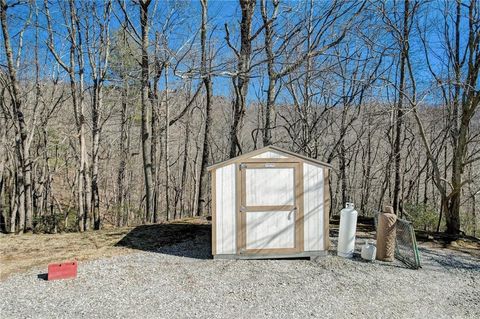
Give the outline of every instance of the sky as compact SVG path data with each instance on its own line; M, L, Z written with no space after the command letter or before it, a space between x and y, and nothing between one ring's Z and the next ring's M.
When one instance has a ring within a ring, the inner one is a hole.
M154 1L150 7L152 25L150 35L151 42L153 42L155 32L164 28L168 21L169 49L175 52L180 52L186 48L185 43L193 42L192 49L199 51L199 39L198 28L200 24L201 7L199 1ZM241 17L238 2L233 0L209 0L209 28L212 33L210 38L218 57L214 63L225 70L225 63L229 64L228 68L233 68L232 52L225 44L225 32L224 25L227 24L232 35L232 41L238 45L238 25ZM29 7L25 4L21 4L9 9L9 28L15 51L17 51L20 37L20 32L25 23L30 21L31 27L27 29L23 35L24 46L22 56L23 64L26 68L23 74L21 69L19 75L30 76L32 72L27 72L31 65L33 50L35 44L34 11L29 17ZM424 12L420 12L420 22L439 32L426 35L432 52L430 56L432 65L439 72L445 69L444 40L437 35L441 33L441 10L444 6L445 1L433 1L423 8ZM68 43L66 39L65 18L62 12L62 8L68 5L67 1L50 1L50 8L55 35L54 40L55 46L64 60L68 63ZM417 32L413 30L411 38L411 54L419 87L426 91L431 82L431 76L424 59L423 47ZM44 77L51 76L52 71L56 70L54 60L45 44L47 40L46 22L42 0L37 1L39 30L39 41L42 45L39 53ZM266 79L263 68L256 68L252 73L252 78L248 97L249 101L256 101L260 95L263 100L262 84ZM228 97L232 95L231 80L228 76L218 74L214 78L214 94ZM287 1L282 3L280 13L288 7L299 15L308 10L308 1ZM111 30L118 29L123 21L123 16L118 9L117 0L113 0L116 14L112 16L110 26ZM131 20L138 30L138 7L127 0L127 10ZM278 30L282 31L282 26L292 23L297 15L290 15L287 20L280 14ZM318 0L313 2L315 10L319 15L330 2ZM173 85L185 82L171 72L168 79ZM254 20L254 31L261 24L258 3ZM375 38L375 31L367 29L373 26L366 22L364 32ZM383 70L385 76L396 77L396 70ZM384 60L385 68L389 67L393 58L387 54ZM88 2L95 3L100 13L104 5L104 1ZM178 68L180 74L187 69L189 65L185 64ZM5 59L2 46L0 63L5 66ZM381 86L377 88L379 94L384 94L387 90ZM288 102L289 96L286 94L278 98ZM383 38L375 40L388 42L392 39ZM350 34L352 43L355 43L355 34ZM257 47L261 45L262 35L258 38ZM86 76L87 82L90 75L87 67ZM261 52L254 59L262 59ZM358 49L359 43L354 49Z

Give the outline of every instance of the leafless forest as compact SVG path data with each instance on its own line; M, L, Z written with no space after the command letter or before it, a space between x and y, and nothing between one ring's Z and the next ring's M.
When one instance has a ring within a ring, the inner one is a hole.
M189 1L116 0L96 1L64 0L0 0L1 40L0 63L0 230L9 233L75 231L157 222L197 215L209 215L210 195L208 165L272 144L331 163L335 169L331 173L332 213L336 215L346 201L354 201L361 214L371 214L385 203L392 203L398 212L425 230L478 236L480 219L480 4L477 0L393 1L248 0L232 1L195 0Z

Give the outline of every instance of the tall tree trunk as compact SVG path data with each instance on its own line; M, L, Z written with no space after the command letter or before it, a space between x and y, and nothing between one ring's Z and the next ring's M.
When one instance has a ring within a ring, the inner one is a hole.
M179 217L180 219L184 214L185 205L186 199L186 195L188 187L187 182L188 161L189 155L189 149L190 127L190 123L187 121L185 124L185 135L182 166L180 182L180 190L179 198L180 206L178 211L180 212ZM174 219L178 218L177 217L177 207L175 207L175 212Z
M346 152L343 138L342 140L339 149L340 172L341 190L342 205L346 205L344 204L350 201L349 195L350 197L351 195L352 194L348 194L347 186L346 157Z
M170 176L170 169L169 154L170 156L169 147L169 136L170 116L169 111L168 88L168 63L165 66L165 72L164 76L165 82L165 152L164 156L165 156L164 160L165 168L165 198L166 220L169 220L170 216L169 214L170 202L169 192L170 192L169 182Z
M79 28L80 22L77 16L76 8L74 0L69 0L68 22L68 40L70 45L69 52L69 65L66 64L55 49L51 16L49 10L49 0L44 0L44 4L47 21L47 27L48 35L47 46L57 62L68 74L70 82L70 90L79 145L79 161L77 167L77 180L76 184L77 206L77 227L80 232L88 229L90 223L89 218L90 213L91 193L90 177L88 171L88 163L86 145L86 123L84 105L84 57L83 46L81 34ZM76 76L78 71L78 81Z
M5 0L1 0L0 5L0 16L4 47L6 55L7 61L8 78L9 78L8 88L10 92L12 108L13 119L15 126L15 152L17 159L16 164L18 165L17 174L17 193L19 221L18 228L18 232L22 233L25 231L32 231L32 219L31 176L31 165L29 157L29 149L27 141L28 134L23 111L23 101L20 94L20 88L17 77L17 71L15 67L9 31L8 32L7 12L8 6Z
M148 100L149 82L149 60L148 51L149 41L148 37L149 31L149 25L148 8L152 0L139 0L140 11L141 37L141 50L142 54L141 61L141 134L142 146L143 164L145 188L145 210L144 222L150 222L152 218L152 190L153 182L152 173L151 150L151 139L148 122L149 120Z
M6 160L7 159L6 154L7 149L6 140L6 131L5 127L6 127L4 119L0 119L0 232L8 232L8 224L7 201L7 191L5 174Z
M12 179L14 180L14 184L11 188L9 202L10 200L10 227L9 232L11 233L15 233L18 227L18 219L19 202L20 198L17 195L18 192L16 178L17 180L17 173L16 170L13 174Z
M371 116L368 112L367 119L367 142L365 153L366 151L366 162L365 157L361 160L365 163L363 170L362 187L361 208L364 214L366 213L369 206L369 202L371 183L372 150L372 129Z
M406 94L405 90L406 68L406 61L408 56L409 46L409 15L410 5L409 0L404 0L404 7L403 32L400 45L401 47L400 62L400 74L398 96L398 102L396 116L394 151L394 178L393 201L394 212L399 215L400 211L401 183L401 160L402 156L401 152L402 148L402 141L401 141L403 121L404 112L403 107L404 95Z
M123 227L126 223L125 212L125 191L126 171L126 167L128 156L129 151L127 146L128 132L128 123L129 121L127 113L128 102L128 85L126 79L124 79L122 90L121 112L120 135L120 146L119 144L120 152L120 160L117 173L117 219L117 226Z
M159 34L158 31L155 35L155 46L153 67L154 71L153 80L153 90L150 97L152 109L151 130L152 139L151 142L151 156L152 168L153 190L153 214L151 222L157 223L161 220L159 214L161 197L160 172L159 168L161 160L161 154L158 156L158 151L159 141L161 141L160 134L160 103L159 99L158 86L164 66L159 60L160 50L159 45L160 43Z
M252 20L256 2L256 0L240 0L240 5L242 13L242 18L240 24L240 40L241 44L237 59L237 74L232 78L235 94L233 105L233 118L230 130L230 148L229 155L231 159L242 152L238 135L241 127L246 110L246 99L250 78L250 64L252 49L252 40L251 36Z
M202 8L201 37L201 49L202 53L201 68L201 74L206 94L206 102L204 114L205 118L203 140L203 144L201 152L200 173L200 180L198 184L199 189L198 192L199 196L198 197L197 211L193 212L198 216L205 214L207 210L208 182L208 175L207 168L210 156L209 141L212 122L212 118L211 114L212 108L212 81L209 69L207 57L207 41L206 43L207 33L208 7L208 0L200 0Z
M92 159L91 170L91 213L93 220L93 226L95 230L101 229L101 222L99 185L99 155L102 133L102 129L104 122L101 117L103 108L103 96L104 82L106 77L110 53L110 39L109 28L111 8L111 0L104 3L103 15L100 18L97 13L97 6L88 4L83 8L91 9L91 16L93 16L93 28L97 27L100 31L99 36L91 36L90 25L90 21L88 17L83 20L86 26L86 32L87 50L93 83L93 96L91 118L92 116L92 136L91 155Z
M275 86L277 78L277 75L274 70L274 65L273 38L273 33L272 26L273 22L276 18L276 14L278 6L278 2L273 2L275 9L272 20L268 19L266 0L261 0L261 10L265 35L264 38L265 50L267 58L267 71L268 77L267 98L265 108L265 118L263 130L263 145L266 146L272 144L272 122L275 115L274 111L275 95Z
M447 233L454 234L458 234L460 227L460 216L459 218L461 192L460 191L462 175L462 166L464 150L463 149L466 145L466 134L461 134L461 130L459 121L460 117L459 113L460 105L462 63L460 53L461 11L462 1L456 1L455 23L454 26L455 30L454 47L454 63L453 67L455 80L454 85L453 101L450 128L453 149L452 166L451 184L453 188L450 198L445 198L443 205L449 208L445 211L446 229Z
M84 56L82 39L79 25L80 24L75 7L74 0L70 0L70 8L72 23L75 27L74 35L78 40L73 40L72 45L74 54L78 62L79 73L78 84L78 121L80 156L80 173L79 180L83 180L78 186L81 196L80 200L83 204L83 209L82 213L83 217L83 230L89 230L91 223L91 183L89 171L87 148L86 135L87 125L85 113L84 76L85 69L84 62Z
M157 223L159 220L158 212L159 208L160 196L160 186L158 182L158 176L160 173L158 169L157 170L159 160L157 155L159 139L159 121L160 123L159 115L157 86L157 81L154 80L153 83L154 88L151 100L152 109L151 126L151 151L152 173L152 183L153 181L152 190L152 204L153 214L150 216L152 220L147 220L147 222L152 222Z
M102 106L102 90L98 82L98 80L94 80L93 94L92 115L92 146L91 183L91 206L93 219L94 229L97 230L101 228L100 221L100 204L98 182L99 160L100 136L101 132L100 127L100 116L99 111Z

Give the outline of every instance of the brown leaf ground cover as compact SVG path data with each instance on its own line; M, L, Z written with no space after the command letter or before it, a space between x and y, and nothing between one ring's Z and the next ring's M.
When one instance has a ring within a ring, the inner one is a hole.
M98 231L90 231L82 233L44 234L0 235L0 281L12 274L25 271L35 267L44 267L46 272L49 263L75 259L83 261L128 254L139 250L154 251L161 247L193 238L200 232L208 232L210 228L206 221L201 219L187 219L178 221L160 224L131 227L105 229Z
M178 221L159 224L137 226L133 227L113 228L80 233L44 234L5 235L0 235L0 281L15 273L23 272L36 267L40 267L46 270L49 263L75 259L82 261L91 260L127 254L140 251L156 251L163 247L199 237L210 239L210 225L205 219L197 218L191 218ZM466 253L475 258L480 258L480 241L472 237L449 241L441 236L419 232L417 238L421 247L437 249L447 249L451 252ZM359 218L357 230L357 237L375 239L373 220ZM330 235L333 239L338 236L338 220L334 218L330 226Z

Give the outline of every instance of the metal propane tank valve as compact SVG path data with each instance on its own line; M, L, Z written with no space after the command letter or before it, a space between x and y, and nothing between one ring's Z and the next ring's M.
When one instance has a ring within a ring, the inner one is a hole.
M341 257L348 258L352 258L355 248L355 240L356 228L358 212L354 208L354 203L346 203L345 208L341 210L340 219L339 235L338 240L337 255Z

